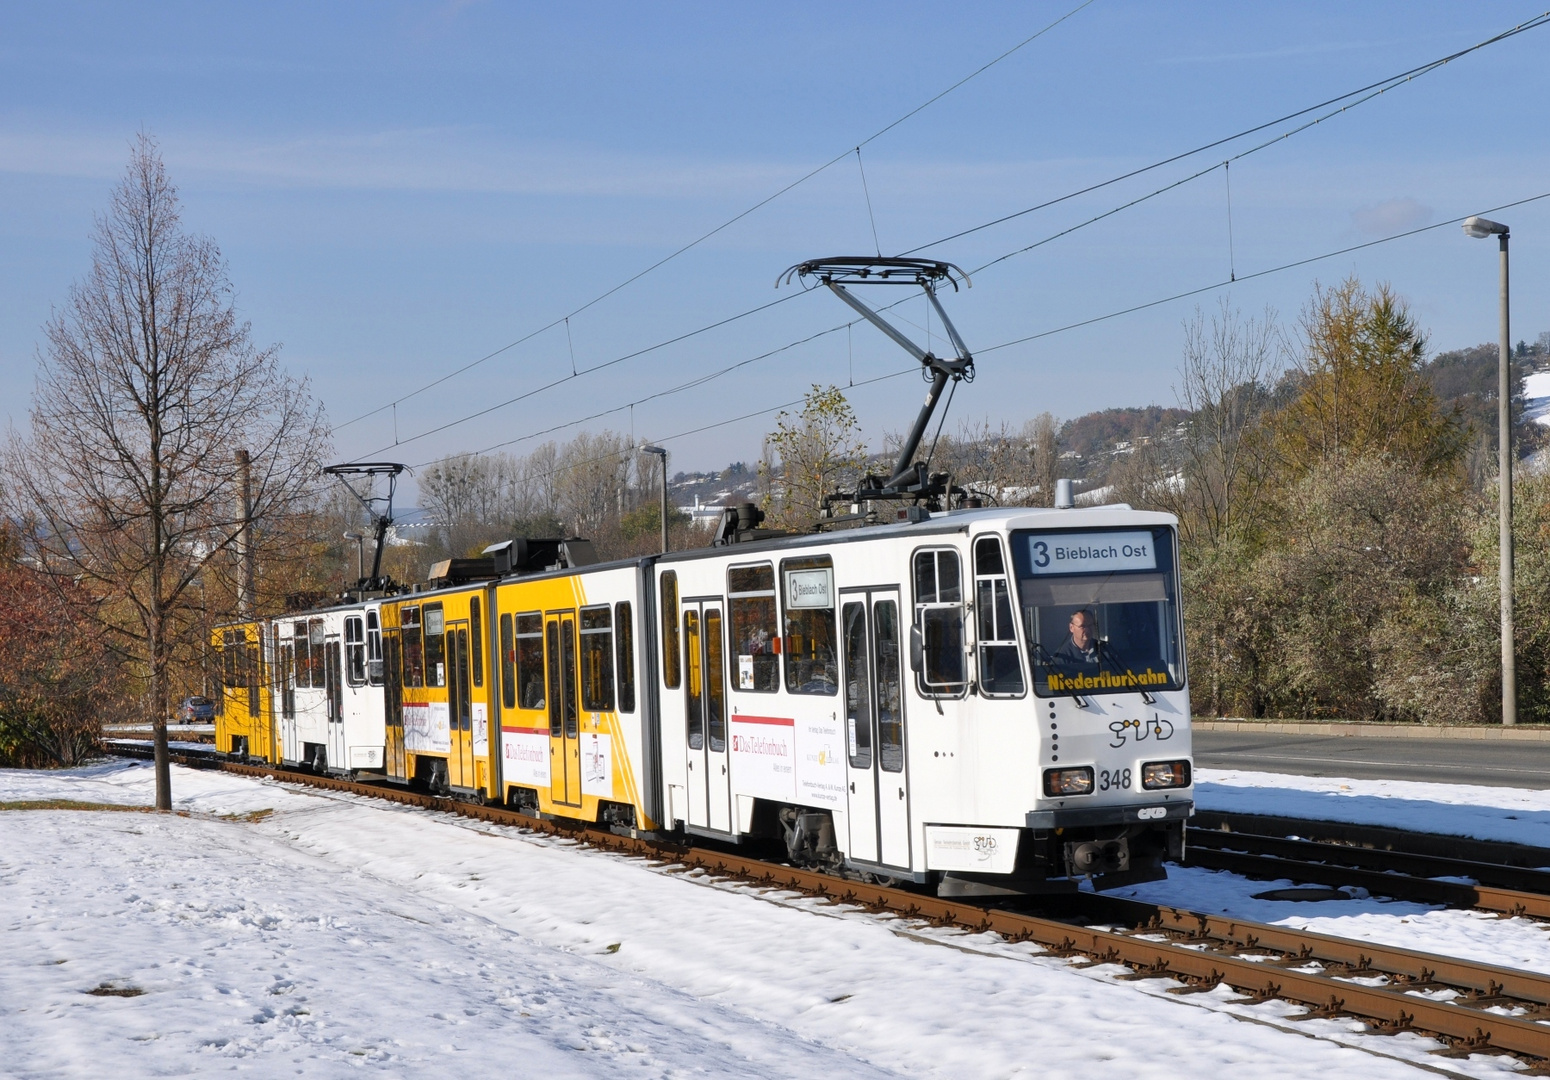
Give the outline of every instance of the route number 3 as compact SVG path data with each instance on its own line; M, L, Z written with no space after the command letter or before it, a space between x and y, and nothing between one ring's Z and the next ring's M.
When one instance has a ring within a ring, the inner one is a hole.
M1034 541L1031 546L1035 554L1033 565L1040 568L1047 567L1050 563L1047 543L1043 541Z

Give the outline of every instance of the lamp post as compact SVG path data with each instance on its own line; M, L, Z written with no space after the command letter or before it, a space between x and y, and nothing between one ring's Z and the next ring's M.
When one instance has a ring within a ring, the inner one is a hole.
M344 540L352 540L356 542L357 546L357 568L358 572L357 577L358 583L364 579L363 548L364 534L360 533L347 531L343 533Z
M1472 238L1498 237L1500 257L1500 335L1498 385L1499 456L1500 610L1502 665L1502 724L1509 727L1516 723L1516 701L1513 596L1511 381L1509 310L1509 229L1506 225L1473 215L1463 222L1463 231Z
M669 551L668 531L668 454L667 449L644 443L640 448L640 452L660 456L662 465L661 504L661 550L664 555Z

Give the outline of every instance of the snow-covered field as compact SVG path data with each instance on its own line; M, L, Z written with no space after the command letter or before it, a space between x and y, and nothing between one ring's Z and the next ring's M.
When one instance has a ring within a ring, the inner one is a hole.
M1281 1003L1238 1005L1229 990L1176 997L1165 980L1120 981L1115 966L1082 967L988 935L966 935L722 882L524 832L348 796L177 768L173 784L180 815L58 810L0 811L0 1075L23 1077L132 1077L236 1072L251 1075L484 1077L1162 1077L1501 1076L1514 1067L1502 1058L1438 1059L1425 1038L1364 1036L1352 1021L1288 1021L1298 1010ZM1550 970L1546 932L1533 924L1363 900L1309 906L1251 900L1268 886L1190 870L1142 891L1173 902ZM151 769L139 763L110 763L65 773L0 772L0 802L54 798L133 806L150 801ZM1305 798L1295 778L1266 776L1256 799ZM1202 777L1211 799L1251 785L1239 775Z
M1550 425L1550 372L1535 372L1524 377L1525 415L1541 424Z
M1314 777L1236 770L1199 769L1196 774L1196 804L1199 809L1384 826L1550 848L1550 791L1442 783Z

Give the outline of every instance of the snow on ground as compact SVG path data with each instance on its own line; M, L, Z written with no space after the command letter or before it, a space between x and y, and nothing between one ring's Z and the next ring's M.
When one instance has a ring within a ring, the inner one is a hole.
M1354 1021L1287 1021L1300 1010L1285 1004L1239 1005L1230 991L1174 997L1166 980L1118 981L1116 966L1081 967L1022 946L749 888L536 835L366 799L177 768L173 783L179 815L33 809L0 813L0 913L5 961L0 967L0 1072L30 1078L203 1074L455 1076L1017 1077L1222 1075L1410 1077L1432 1072L1483 1077L1510 1073L1511 1062L1481 1055L1462 1061L1427 1056L1434 1044L1416 1035L1365 1036ZM62 773L0 772L0 802L52 798L142 806L150 800L152 770L139 763L115 763ZM92 996L92 989L142 991L138 996ZM1367 902L1364 918L1383 915L1383 905Z
M1524 416L1544 425L1550 425L1550 372L1535 372L1525 376L1523 385L1524 403Z
M1253 895L1293 885L1290 881L1264 882L1196 867L1170 867L1169 880L1113 891L1117 895L1163 904L1221 913L1250 920L1293 926L1336 936L1364 939L1409 949L1550 973L1550 928L1536 921L1368 897L1361 888L1347 901L1296 902L1257 900ZM1197 806L1201 809L1370 824L1550 847L1550 791L1417 782L1313 777L1243 771L1202 769L1197 772Z
M1440 783L1303 776L1236 770L1199 769L1196 773L1196 804L1199 809L1385 826L1550 848L1550 791Z

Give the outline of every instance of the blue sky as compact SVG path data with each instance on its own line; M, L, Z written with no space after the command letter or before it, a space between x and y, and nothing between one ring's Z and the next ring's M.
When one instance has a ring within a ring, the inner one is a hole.
M796 398L813 383L864 381L909 367L907 357L867 327L827 335L691 389L537 438L533 433L631 402L845 322L839 300L817 292L420 438L413 437L571 372L584 369L778 298L776 275L802 258L874 250L857 159L846 159L571 320L382 413L350 421L550 323L859 142L1065 13L1080 1L947 6L904 1L885 5L391 4L9 4L0 10L0 389L11 423L24 423L43 322L89 265L89 233L139 129L155 135L184 200L186 226L219 242L257 343L281 342L287 367L310 378L335 423L338 458L383 457L414 464L507 442L513 452L604 425L656 441ZM1466 239L1455 225L1000 350L990 346L1269 267L1550 191L1550 26L1477 52L1232 166L1232 246L1221 170L975 275L974 287L945 301L978 359L979 379L958 394L949 423L1172 401L1184 319L1223 296L1250 314L1271 305L1292 322L1316 280L1390 281L1442 350L1495 338L1495 245ZM879 247L893 254L1452 53L1541 13L1519 3L1151 4L1096 0L1047 33L862 150ZM1247 140L924 252L975 268L1248 147ZM1550 199L1499 213L1513 228L1514 339L1550 330ZM765 415L670 441L676 469L754 460L773 418ZM872 441L909 424L923 389L912 375L854 389L851 396Z

